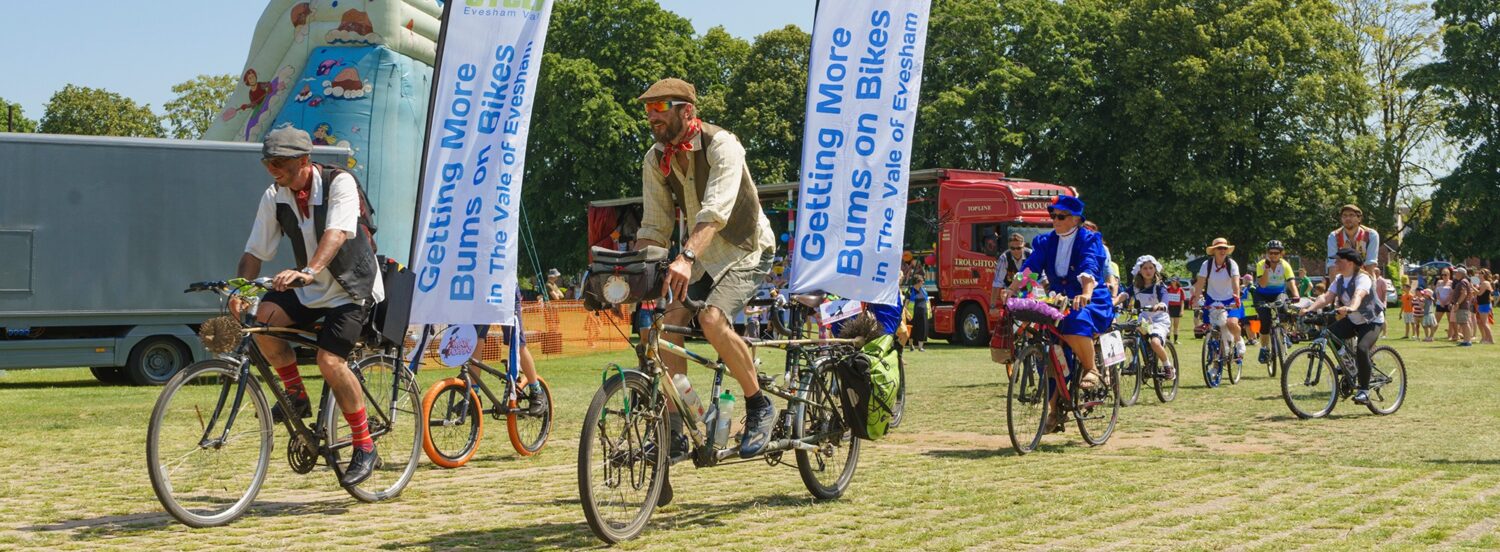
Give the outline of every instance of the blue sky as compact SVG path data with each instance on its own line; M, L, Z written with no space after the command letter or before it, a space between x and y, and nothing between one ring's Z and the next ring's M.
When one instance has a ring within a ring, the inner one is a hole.
M255 0L206 1L202 0L154 0L130 2L115 0L75 0L68 2L5 2L8 24L0 36L0 98L21 104L25 117L39 120L49 96L69 83L111 90L160 110L161 105L172 98L171 86L202 74L238 74L247 56L253 30L267 2ZM809 31L813 17L813 0L761 0L754 2L719 0L658 0L663 7L690 19L699 33L721 24L732 34L748 39L766 31L794 23Z

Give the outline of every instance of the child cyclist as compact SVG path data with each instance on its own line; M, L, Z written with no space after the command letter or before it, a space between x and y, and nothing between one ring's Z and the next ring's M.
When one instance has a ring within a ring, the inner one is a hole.
M1168 338L1172 323L1168 310L1168 291L1161 274L1162 266L1152 255L1145 255L1138 258L1132 270L1132 278L1129 286L1123 289L1116 299L1116 305L1128 305L1132 301L1140 310L1140 323L1146 328L1150 345L1168 379L1175 379L1175 369L1165 349L1164 343Z

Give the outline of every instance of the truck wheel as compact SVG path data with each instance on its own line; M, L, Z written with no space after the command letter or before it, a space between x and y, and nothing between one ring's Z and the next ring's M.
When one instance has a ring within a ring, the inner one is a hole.
M131 382L137 385L147 385L156 386L163 385L191 360L190 353L182 343L175 338L164 336L156 336L145 339L132 349L125 368Z
M91 367L90 370L92 374L99 382L110 385L130 384L130 379L122 367Z
M970 303L961 308L955 321L955 331L953 337L949 339L957 344L969 346L987 346L989 333L987 326L987 318L984 312L978 305Z

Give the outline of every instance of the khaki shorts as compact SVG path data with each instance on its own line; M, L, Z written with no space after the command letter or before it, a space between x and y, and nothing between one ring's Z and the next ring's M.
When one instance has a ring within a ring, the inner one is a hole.
M1462 307L1458 308L1455 308L1452 312L1453 321L1457 324L1467 324L1470 322L1472 315L1471 311L1466 307Z
M754 295L757 288L771 270L774 259L774 250L761 251L760 264L750 269L729 269L716 282L711 276L706 274L688 287L687 294L689 298L706 302L708 306L716 307L732 320L744 311L746 304Z

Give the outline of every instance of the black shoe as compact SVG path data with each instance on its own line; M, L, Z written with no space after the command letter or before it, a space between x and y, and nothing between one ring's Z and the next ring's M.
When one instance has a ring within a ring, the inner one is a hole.
M310 398L305 397L293 397L289 399L293 408L298 414L300 418L307 418L311 417L311 409ZM280 402L279 401L271 407L272 423L281 423L285 420L285 416L282 411Z
M352 458L340 481L341 486L350 487L356 486L368 479L376 467L378 456L373 446L368 453L359 447L353 447Z
M1356 404L1364 405L1368 405L1370 401L1369 402L1368 392L1365 390L1358 390L1354 395L1352 399Z
M769 443L776 416L775 408L771 401L762 396L759 407L751 405L752 401L747 400L747 411L746 422L739 449L741 459L748 459L762 452Z
M530 400L530 405L527 411L527 415L539 417L544 416L548 411L550 407L546 393L539 391L529 394Z
M669 459L679 457L690 453L689 439L685 433L675 433L672 437L672 444L669 453ZM655 442L646 442L642 448L643 454L648 458L655 457Z

